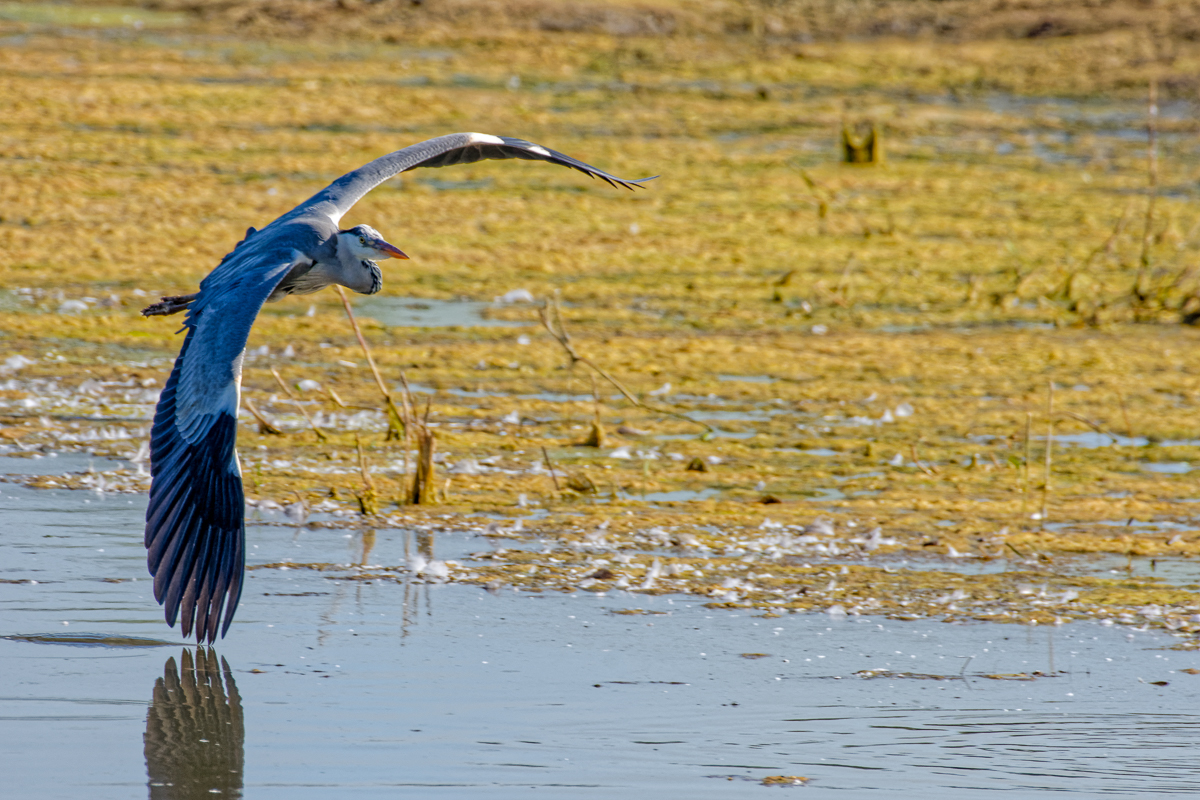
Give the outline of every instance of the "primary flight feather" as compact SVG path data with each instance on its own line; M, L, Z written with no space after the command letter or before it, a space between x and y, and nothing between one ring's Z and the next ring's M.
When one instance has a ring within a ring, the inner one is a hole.
M334 283L366 295L380 291L383 279L376 260L408 257L368 225L341 230L339 220L366 193L394 175L415 168L448 166L492 159L537 160L568 167L630 190L648 179L623 180L563 154L523 140L476 133L456 133L428 140L388 154L343 176L261 230L249 229L244 238L201 283L198 294L167 298L142 312L147 315L168 314L187 309L185 339L156 409L151 436L151 486L144 538L156 601L164 605L165 619L171 627L181 617L183 636L211 642L228 630L240 597L244 572L244 497L235 443L243 355L250 329L263 304L290 294L309 294Z

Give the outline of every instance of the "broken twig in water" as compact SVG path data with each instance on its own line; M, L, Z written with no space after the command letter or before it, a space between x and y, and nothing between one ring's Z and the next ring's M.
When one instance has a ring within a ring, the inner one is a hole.
M1098 433L1109 437L1113 439L1113 446L1119 446L1119 435L1104 427L1100 424L1081 415L1070 411L1061 411L1059 413L1067 417L1083 423Z
M910 443L910 450L913 461L917 467L928 475L935 475L937 472L936 468L931 465L928 466L923 463L918 455L915 443Z
M1117 388L1116 392L1126 430L1126 437L1132 439L1133 437L1133 430L1129 420L1125 399L1121 391Z
M542 450L546 465L550 473L556 491L560 491L559 483L558 483L554 467L552 463L545 447L544 446L540 448Z
M279 435L283 435L284 431L271 421L261 412L257 409L248 397L243 397L242 401L244 406L259 423L259 432L262 434Z
M326 434L320 429L312 418L292 393L275 368L271 368L271 372L284 393L308 422L318 439L323 442L327 440Z
M686 421L704 428L708 437L716 434L715 429L707 423L693 419L685 414L659 406L646 403L632 395L619 380L587 357L579 354L575 348L565 328L556 297L547 300L544 306L539 309L539 316L543 325L550 334L564 348L571 360L571 367L578 362L586 365L616 388L629 402L638 407Z

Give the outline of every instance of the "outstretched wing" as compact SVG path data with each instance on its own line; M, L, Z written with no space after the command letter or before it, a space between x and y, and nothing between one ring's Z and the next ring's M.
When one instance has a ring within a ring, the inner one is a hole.
M336 223L364 195L384 181L404 171L424 167L440 167L498 159L518 159L543 161L574 169L614 185L631 189L654 178L634 180L621 179L564 154L524 140L477 133L457 133L434 138L385 155L343 176L286 215L285 219L316 212L326 215Z
M247 243L233 252L205 279L184 323L188 333L156 409L151 436L151 489L144 537L156 600L164 605L166 622L173 627L181 610L183 636L190 636L194 625L198 643L215 641L224 605L222 636L229 627L240 596L244 567L244 498L235 445L242 358L249 331L265 300L288 272L306 259L299 250L286 244L287 232L279 229L273 235Z

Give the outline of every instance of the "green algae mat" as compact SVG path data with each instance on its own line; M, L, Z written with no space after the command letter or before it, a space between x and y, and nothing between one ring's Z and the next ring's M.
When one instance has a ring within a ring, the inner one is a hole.
M401 399L403 381L434 439L435 474L422 504L410 505L415 443L388 438L384 402L336 293L289 299L265 309L250 337L240 447L249 502L319 526L478 528L496 547L463 562L420 561L432 578L535 590L689 592L730 607L1049 623L1082 617L1167 627L1194 641L1197 582L1158 580L1158 562L1188 563L1200 550L1193 465L1200 464L1197 234L1194 93L1183 80L1200 51L1186 36L1149 47L1142 31L1117 26L1056 37L840 41L788 34L790 21L701 31L679 5L677 32L548 24L487 29L476 19L370 32L373 7L337 11L342 27L284 26L281 8L198 5L190 10L0 5L0 437L9 456L77 450L127 460L129 468L21 478L32 486L144 492L147 420L179 343L177 319L143 318L137 311L162 295L188 293L251 226L261 227L339 175L381 154L449 131L470 130L528 138L628 178L661 176L632 195L546 164L494 163L406 173L355 207L346 224L369 223L413 257L386 267L383 295L359 306L358 319L387 389ZM841 164L844 128L852 139L873 126L883 145L880 163ZM414 566L369 570L365 554L356 577L389 579ZM388 324L405 309L432 326Z

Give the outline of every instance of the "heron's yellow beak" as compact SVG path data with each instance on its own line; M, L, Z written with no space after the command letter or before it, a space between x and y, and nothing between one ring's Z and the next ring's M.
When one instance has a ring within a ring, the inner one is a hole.
M389 257L401 259L410 259L407 255L396 247L385 241L381 240L373 244L373 247L379 251L388 255Z

